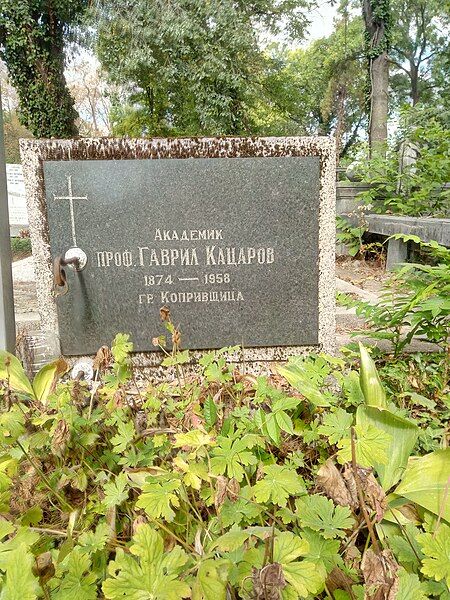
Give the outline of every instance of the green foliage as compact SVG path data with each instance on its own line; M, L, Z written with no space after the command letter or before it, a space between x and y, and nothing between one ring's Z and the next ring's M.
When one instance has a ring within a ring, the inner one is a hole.
M30 138L31 136L30 132L20 123L18 115L15 110L6 111L4 106L4 133L5 155L6 163L19 164L21 160L19 148L19 140L23 138ZM12 243L20 238L11 238ZM27 250L31 253L31 244Z
M448 68L449 38L449 15L444 3L439 0L390 0L392 14L396 16L392 24L392 41L390 55L392 72L390 77L394 95L392 99L395 104L400 106L409 101L414 105L419 102L441 108L449 108L447 87L445 83L446 72Z
M24 258L31 254L31 241L29 237L11 237L11 250L14 258ZM20 158L19 160L16 162L20 162Z
M371 335L376 338L390 340L396 357L401 354L414 337L420 337L441 347L444 352L443 357L444 364L447 364L450 339L450 250L434 242L425 243L415 236L398 235L393 237L416 243L428 259L428 264L413 263L402 266L389 280L378 303L374 305L364 302L356 301L341 295L340 300L345 306L354 306L358 315L362 316L372 329Z
M383 53L389 51L391 44L392 26L395 20L391 11L391 0L366 0L363 4L363 9L365 21L365 51L368 59L373 59L379 56Z
M258 44L258 28L276 32L283 21L294 37L301 37L307 21L304 13L309 4L308 0L254 0L250 2L236 2L229 0L214 2L176 0L169 3L135 1L124 14L122 2L116 0L96 6L93 19L97 28L96 52L111 81L129 92L127 106L117 106L113 112L113 129L116 134L147 135L213 135L251 132L250 108L257 93L258 78L263 68L263 57Z
M336 136L338 153L345 155L358 138L361 128L366 124L365 97L365 70L362 57L363 53L363 31L361 18L350 18L345 14L335 23L335 29L330 36L318 39L305 48L289 50L275 46L267 49L268 57L264 76L262 80L263 89L272 107L272 111L268 113L264 99L254 107L256 131L261 134L294 135L322 135L331 134Z
M433 535L429 533L425 533L418 536L418 541L425 556L422 560L422 564L421 571L429 577L433 578L437 581L445 580L446 584L450 589L450 527L444 524L439 527L437 532Z
M331 539L345 536L345 530L353 528L354 522L348 507L336 506L331 500L318 495L310 495L296 501L296 506L299 516L299 520L302 526L321 533L325 539Z
M344 218L338 215L336 219L337 231L337 240L346 245L349 255L353 257L357 256L363 250L363 243L362 238L367 228L363 226L353 226Z
M192 373L156 383L134 377L129 336L117 335L110 353L99 352L94 383L74 382L54 374L54 363L43 368L40 384L28 382L20 365L5 354L0 372L0 394L5 408L0 415L0 504L8 519L0 520L0 597L15 598L16 588L24 598L46 597L78 600L132 598L225 600L229 592L237 599L254 597L267 571L276 575L282 599L327 598L327 577L336 567L349 575L348 585L333 595L362 592L363 573L353 558L377 540L384 547L390 546L400 566L399 589L404 598L413 590L427 598L430 588L445 593L449 514L445 504L449 454L447 449L411 457L418 428L410 420L416 406L396 405L397 393L378 376L373 359L360 347L358 374L354 357L338 358L322 355L291 359L276 376L252 378L237 373L225 349L204 354L194 366L189 353L167 352L168 372L189 363ZM360 502L344 498L351 493L355 467L362 474L359 483L369 518L378 520L375 533L368 533ZM214 398L214 416L208 403L208 398ZM414 509L402 514L405 503ZM386 499L382 487L393 492ZM414 514L414 524L408 521L408 514Z
M295 470L281 465L272 464L263 467L264 477L256 483L253 489L254 496L256 501L261 504L272 503L281 507L286 506L289 496L294 497L302 493L306 493L306 490L301 479L298 475Z
M113 600L126 597L132 600L139 600L146 597L164 600L178 600L191 596L191 588L178 577L188 559L186 553L179 547L165 554L163 547L163 540L159 534L147 525L141 525L134 537L130 550L131 556L124 553L123 549L118 549L115 560L110 562L108 569L109 576L103 584L102 588L106 598Z
M359 194L358 198L371 205L375 212L400 214L412 216L421 216L448 217L450 213L450 191L445 186L450 180L450 143L449 112L419 105L415 107L404 107L400 114L399 127L393 140L389 143L385 158L378 152L369 160L361 160L358 169L359 176L367 183L371 184L370 189ZM400 143L405 140L417 151L417 157L415 161L400 170L401 153L402 147Z
M49 4L41 0L31 2L27 0L3 0L1 4L0 19L0 33L1 55L7 66L11 81L18 93L20 104L20 121L34 136L47 138L54 137L61 138L72 137L78 133L75 124L77 114L64 78L64 39L69 27L75 25L87 4L84 0L58 0Z

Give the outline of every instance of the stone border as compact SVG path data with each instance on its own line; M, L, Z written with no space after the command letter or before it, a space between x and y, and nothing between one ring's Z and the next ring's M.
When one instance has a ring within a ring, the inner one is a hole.
M319 346L305 347L296 346L286 347L248 348L236 359L248 362L285 360L290 356L320 350L330 353L335 351L335 175L336 164L334 139L328 137L244 138L225 138L139 139L87 138L71 140L20 140L20 147L26 191L31 241L35 264L37 294L42 330L58 331L56 302L53 291L53 271L50 249L43 169L43 161L148 159L169 158L217 158L303 156L318 156L320 161L319 258L319 323L318 332ZM137 353L135 363L142 367L159 365L162 357L161 352Z

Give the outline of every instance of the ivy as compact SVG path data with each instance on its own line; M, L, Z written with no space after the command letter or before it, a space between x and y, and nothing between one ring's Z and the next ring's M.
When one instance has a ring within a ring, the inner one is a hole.
M67 87L64 75L64 39L70 27L75 25L87 4L86 0L59 0L49 3L42 0L1 0L0 23L0 57L6 62L11 81L18 93L20 105L19 121L37 137L53 137L64 138L76 136L78 132L75 121L78 115L74 107L74 102Z

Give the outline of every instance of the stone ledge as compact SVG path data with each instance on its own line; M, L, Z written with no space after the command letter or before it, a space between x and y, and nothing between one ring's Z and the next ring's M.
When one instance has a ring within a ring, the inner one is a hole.
M408 235L416 235L426 242L435 241L445 246L450 246L450 218L446 218L442 219L430 217L410 217L398 215L374 214L370 214L365 216L368 226L368 230L373 233L389 236L401 233Z

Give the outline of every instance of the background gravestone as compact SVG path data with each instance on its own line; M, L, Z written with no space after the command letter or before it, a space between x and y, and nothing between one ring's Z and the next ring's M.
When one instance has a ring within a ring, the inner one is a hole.
M164 333L158 311L167 305L182 334L182 347L198 350L240 344L245 348L246 360L281 359L309 348L332 350L334 334L334 153L332 141L326 138L257 138L197 139L175 140L127 140L21 141L21 146L27 190L30 229L36 263L38 297L43 328L58 331L62 352L67 355L93 354L102 344L109 344L117 332L130 333L136 349L152 364L160 360L151 339ZM55 298L52 269L53 260L74 246L84 250L88 265L79 274L67 267L69 291Z

